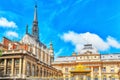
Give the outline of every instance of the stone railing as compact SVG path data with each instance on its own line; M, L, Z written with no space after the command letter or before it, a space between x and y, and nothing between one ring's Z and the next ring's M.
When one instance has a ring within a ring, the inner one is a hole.
M6 50L1 54L8 54L21 53L26 53L27 51L20 49L16 49L18 50Z

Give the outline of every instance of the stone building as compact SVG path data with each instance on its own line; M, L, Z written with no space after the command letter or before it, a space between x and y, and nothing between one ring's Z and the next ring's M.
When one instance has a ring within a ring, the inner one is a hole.
M60 70L62 70L63 74L63 76L64 80L120 80L120 53L103 54L101 54L91 45L93 44L85 44L83 48L78 54L74 53L70 56L61 56L55 59L55 60L52 65L56 68Z
M37 15L37 6L35 6L34 17L32 29L32 34L28 33L28 26L26 26L26 33L21 40L17 42L15 41L13 41L5 37L3 37L2 42L0 44L0 49L2 52L2 56L0 58L0 75L2 78L5 77L13 78L14 77L19 78L36 77L41 78L57 76L56 77L62 76L62 72L51 66L51 64L54 60L54 50L51 42L50 44L50 48L47 48L46 45L41 42L39 38L39 31Z

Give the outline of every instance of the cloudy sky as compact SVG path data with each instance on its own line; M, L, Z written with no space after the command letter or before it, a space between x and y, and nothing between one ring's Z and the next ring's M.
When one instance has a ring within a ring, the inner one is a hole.
M78 52L83 48L83 45L89 43L93 44L93 46L97 48L100 53L116 53L120 52L120 0L39 0L37 1L38 9L38 18L39 24L40 34L39 34L41 42L45 43L49 48L49 42L52 41L53 43L54 48L55 52L55 56L62 56L71 55L73 51ZM18 41L22 38L25 33L25 29L27 24L29 25L29 33L31 33L32 24L33 20L34 7L36 2L34 1L36 0L1 0L0 3L0 41L2 41L2 37L4 36L12 40Z

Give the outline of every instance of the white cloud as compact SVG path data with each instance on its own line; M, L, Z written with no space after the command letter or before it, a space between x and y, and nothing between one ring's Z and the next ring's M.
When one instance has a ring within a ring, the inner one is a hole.
M58 52L55 52L55 58L56 58L62 53L63 49L61 47L61 50L60 48Z
M74 31L69 31L68 33L64 33L64 34L60 36L62 40L63 39L65 42L69 42L72 43L75 47L75 51L79 52L83 47L84 44L89 43L91 44L100 51L105 51L109 49L111 47L116 48L120 48L120 43L114 38L110 36L107 37L106 40L103 40L99 35L92 33L88 32L84 33L79 33L81 34L77 33L73 32Z
M18 33L17 33L13 31L8 31L7 33L6 31L6 36L10 37L14 37L18 38Z
M8 21L6 18L2 17L0 19L0 27L11 28L17 28L17 27L16 23L12 21Z
M120 48L120 43L114 38L110 36L107 38L108 45L109 44L111 47Z

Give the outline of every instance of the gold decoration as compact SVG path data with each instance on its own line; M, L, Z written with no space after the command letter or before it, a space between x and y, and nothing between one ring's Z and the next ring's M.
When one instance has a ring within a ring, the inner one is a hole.
M87 67L80 64L76 66L75 69L77 71L84 71L88 68Z

